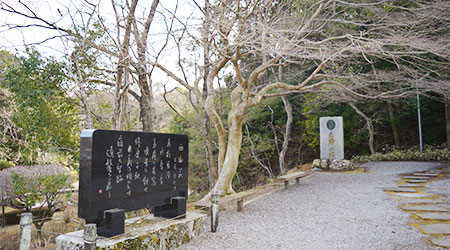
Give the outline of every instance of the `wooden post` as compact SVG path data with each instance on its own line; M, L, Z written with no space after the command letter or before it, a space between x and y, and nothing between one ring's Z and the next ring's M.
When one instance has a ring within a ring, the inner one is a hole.
M21 214L20 227L20 241L19 250L30 250L31 244L31 234L32 218L32 214L30 213L23 213Z
M287 190L289 185L289 180L288 179L284 181L284 189Z
M243 211L244 203L244 198L242 197L238 199L237 202L237 210L238 212L242 212Z
M5 208L6 207L2 206L2 228L4 228L6 223L5 222Z
M300 177L299 177L297 178L296 179L296 184L300 184Z
M217 231L218 223L219 203L219 195L217 194L212 194L211 197L211 232L215 232Z
M96 245L97 235L97 229L96 224L86 224L84 228L83 241L84 239L84 249L87 250L95 250L97 249Z

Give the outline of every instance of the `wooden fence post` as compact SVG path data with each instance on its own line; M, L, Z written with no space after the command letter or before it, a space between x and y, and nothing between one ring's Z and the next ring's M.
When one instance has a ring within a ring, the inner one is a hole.
M217 194L212 194L211 197L211 232L215 232L217 231L218 223L219 203L219 195Z
M20 227L20 241L19 250L30 250L31 244L31 234L32 218L32 214L30 213L23 213L21 214Z
M238 199L237 202L237 211L239 212L243 212L244 202L244 198L242 197Z

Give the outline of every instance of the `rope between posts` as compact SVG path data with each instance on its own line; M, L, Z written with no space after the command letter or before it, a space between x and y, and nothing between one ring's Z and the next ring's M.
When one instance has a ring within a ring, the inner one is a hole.
M62 235L65 233L59 233L51 231L44 230L38 229L33 228L32 231L36 231L37 233L37 231L45 233L47 233L55 235ZM83 236L71 235L71 237L80 238L80 239L84 239L84 237Z
M47 217L45 218L33 219L32 222L36 222L41 221L48 220L65 222L65 220L63 219L56 219L52 217Z
M32 231L37 231L51 234L58 235L62 235L62 233L59 233L45 230L37 229L32 229Z
M32 231L37 231L50 234L57 235L63 235L63 233L61 233L45 230L32 228ZM164 221L174 221L178 219L186 216L187 214L186 213L170 218L168 218ZM64 220L58 219L54 219L50 217L46 218L44 218L33 220L33 222L36 221L48 220L59 221L66 221ZM79 236L73 235L70 237L74 237L83 239L83 236Z

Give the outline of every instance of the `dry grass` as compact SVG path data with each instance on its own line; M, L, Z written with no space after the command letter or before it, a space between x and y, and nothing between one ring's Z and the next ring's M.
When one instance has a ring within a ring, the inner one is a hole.
M71 205L73 206L66 206L63 211L56 212L53 216L51 221L44 224L43 230L57 233L43 233L45 241L45 247L38 247L38 243L37 234L33 225L32 227L32 249L42 250L46 250L55 249L55 239L58 235L56 234L62 234L74 231L77 229L81 229L82 225L77 222L83 221L77 217L77 206ZM19 248L20 225L12 225L0 229L0 250L14 250Z

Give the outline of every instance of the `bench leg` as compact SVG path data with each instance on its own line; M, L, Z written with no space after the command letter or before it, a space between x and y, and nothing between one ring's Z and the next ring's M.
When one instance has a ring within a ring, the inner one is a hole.
M285 180L284 183L284 189L287 190L289 185L289 180Z
M237 211L239 212L243 212L244 204L244 200L243 198L239 198L237 201Z
M300 184L299 179L300 181L300 178L296 178L296 184Z

